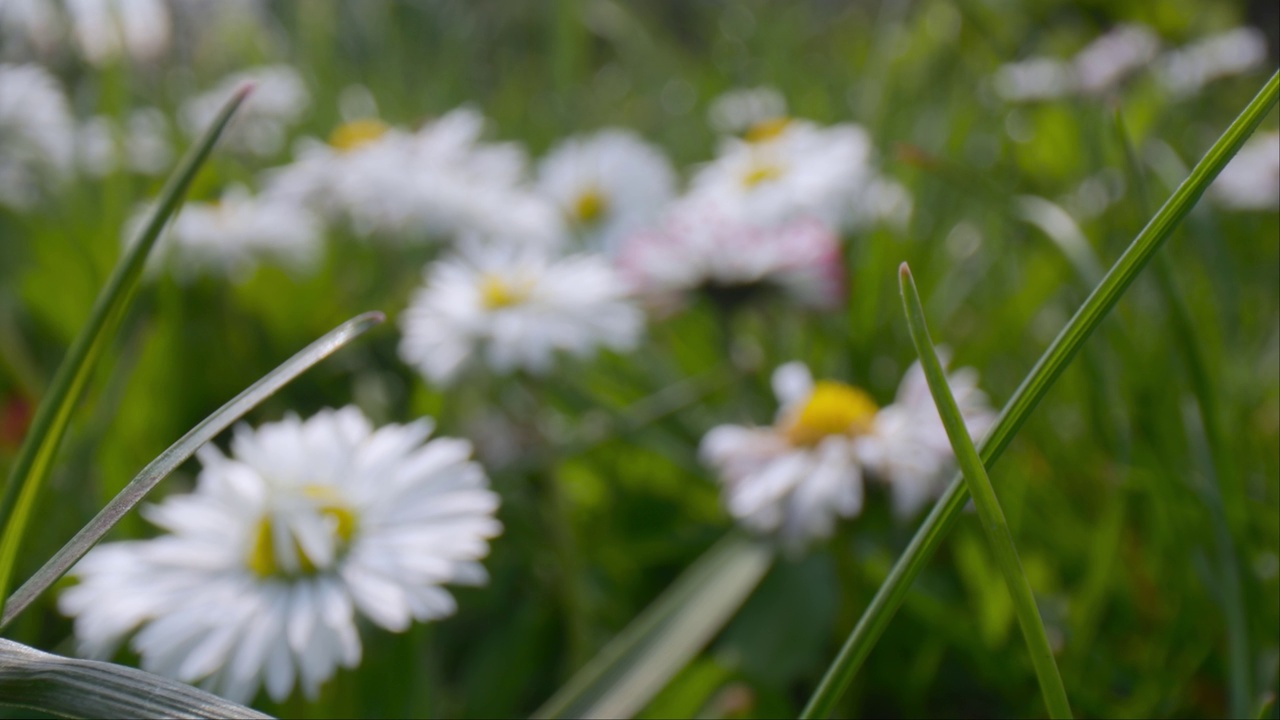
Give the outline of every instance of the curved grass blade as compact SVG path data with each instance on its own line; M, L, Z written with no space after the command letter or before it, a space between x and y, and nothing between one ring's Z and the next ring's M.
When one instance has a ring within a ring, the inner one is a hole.
M1280 88L1280 74L1276 72L1216 142L1108 272L1044 354L1004 408L980 448L983 465L991 467L1085 341L1128 288L1131 283L1269 111L1275 105ZM862 616L800 717L811 718L828 716L904 598L912 583L955 522L969 497L962 477L955 478L931 511Z
M132 480L85 526L10 597L0 618L0 630L7 625L66 572L154 487L200 448L249 411L307 370L385 319L381 312L369 312L347 321L299 352L228 402L192 429L149 464Z
M900 288L909 327L928 384L966 484L971 494L992 551L1012 598L1015 611L1051 718L1071 718L1071 712L1066 693L1029 583L1024 572L1005 517L986 471L970 436L932 342L919 296L907 263L900 266Z
M752 592L772 564L773 552L768 546L733 533L712 547L532 716L536 718L630 718L640 711L689 660L722 628Z
M136 669L104 662L67 658L43 652L12 641L0 639L0 704L32 709L65 717L89 718L104 717L128 718L191 717L216 718L269 718L269 716L182 683Z
M98 359L130 305L148 255L166 222L175 211L195 176L231 117L253 87L245 86L232 97L198 143L190 149L177 170L166 182L158 202L136 241L126 250L94 304L89 319L70 347L36 412L29 431L18 453L0 501L0 607L8 591L14 564L27 522L69 423L72 412L85 387Z

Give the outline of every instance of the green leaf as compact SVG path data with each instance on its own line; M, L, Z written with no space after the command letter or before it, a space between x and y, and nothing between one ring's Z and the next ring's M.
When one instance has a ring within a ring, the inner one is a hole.
M370 312L353 318L306 347L228 402L192 429L149 464L114 497L105 507L8 599L0 621L1 630L66 572L154 487L203 446L241 417L308 369L384 320L382 313Z
M1023 633L1050 718L1071 718L1071 711L1062 681L1029 583L1023 570L1008 525L982 461L973 443L931 339L920 299L908 266L905 262L900 266L900 287L910 332L920 358L922 368L963 477L971 495L994 557L1013 601L1014 609Z
M630 718L642 709L729 620L760 581L773 561L773 552L767 545L732 533L710 549L532 716L536 718L568 718L591 717Z
M1076 353L1166 239L1189 212L1206 189L1274 105L1280 88L1280 72L1274 75L1212 147L1114 265L1039 360L1034 368L1006 405L996 423L981 445L981 456L985 467L991 467ZM935 505L855 627L801 716L805 718L827 717L890 620L915 579L961 513L969 494L961 476L955 478Z
M269 718L269 716L181 683L136 669L104 662L66 658L46 653L12 641L0 639L0 703L68 717L85 718L113 717L118 718L200 717L209 718Z
M0 500L0 591L0 609L8 592L14 565L35 501L49 472L73 411L103 351L130 305L144 268L146 259L165 223L177 208L190 184L233 114L253 86L245 86L232 97L199 142L191 148L175 173L167 182L156 205L136 241L125 252L96 301L87 322L71 345L33 419L31 427L20 449Z

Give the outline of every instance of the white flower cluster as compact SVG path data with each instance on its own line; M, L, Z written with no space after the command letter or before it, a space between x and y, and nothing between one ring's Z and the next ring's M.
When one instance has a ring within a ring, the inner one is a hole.
M1139 70L1153 65L1158 81L1176 96L1192 96L1214 80L1248 72L1262 67L1266 59L1266 40L1263 32L1251 27L1236 28L1160 54L1161 40L1151 28L1136 24L1121 24L1093 41L1069 60L1040 56L1004 65L998 70L993 79L996 92L1007 101L1023 102L1055 99L1077 94L1098 95L1110 92Z
M751 530L776 536L792 552L815 540L831 536L837 517L856 517L862 510L864 474L888 485L896 512L903 517L914 514L930 499L940 494L954 455L918 362L907 371L893 403L881 409L863 389L833 381L815 381L805 365L793 361L774 370L773 384L780 406L774 425L765 428L724 425L712 429L702 440L701 458L718 472L725 489L725 504L730 514ZM979 439L995 418L977 385L977 373L965 368L948 378L970 433Z
M247 703L263 685L274 700L283 700L297 684L311 698L338 667L354 667L362 657L356 614L389 631L404 631L413 620L425 621L453 614L456 602L442 584L482 585L488 576L479 561L502 528L494 516L499 503L465 441L445 438L430 439L430 420L375 429L357 409L321 411L305 421L292 417L254 429L238 428L228 457L209 445L199 455L203 467L193 494L173 496L145 510L147 518L168 533L155 539L102 544L85 556L72 572L81 581L62 594L59 607L74 618L81 654L108 658L127 636L144 669L201 685L225 697Z

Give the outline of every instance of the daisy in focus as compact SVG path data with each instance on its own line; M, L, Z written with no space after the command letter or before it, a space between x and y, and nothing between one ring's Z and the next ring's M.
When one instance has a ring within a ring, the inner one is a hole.
M488 244L468 242L457 255L433 263L426 271L425 285L418 290L399 319L403 335L399 353L404 361L418 369L431 383L449 385L467 365L482 363L499 374L520 370L540 375L550 370L558 352L586 358L601 347L622 351L636 347L643 325L643 313L626 297L624 284L601 255L579 254L559 257L537 247L512 243Z
M447 438L428 439L433 427L430 419L375 429L356 407L323 411L304 421L294 416L253 430L237 427L229 458L210 445L198 453L203 466L195 493L171 497L144 510L148 519L170 533L153 540L108 543L95 548L72 570L81 582L62 593L59 609L73 617L81 654L108 658L128 635L144 669L202 686L233 701L249 702L263 686L276 702L285 699L297 684L311 698L338 667L355 667L361 659L356 613L389 631L404 631L413 620L425 621L453 614L457 605L442 583L483 584L488 576L479 561L488 553L488 541L502 531L494 515L499 503L465 441Z
M664 305L696 291L704 293L719 303L733 304L775 291L803 306L825 308L836 305L843 295L843 263L838 238L827 225L813 218L800 218L772 226L747 225L709 203L683 203L672 209L659 228L633 234L624 241L616 257L619 270L638 294Z
M157 256L172 266L179 278L186 279L204 273L226 275L242 280L262 261L278 263L301 273L314 267L322 249L323 225L315 215L300 205L267 196L252 196L244 187L234 186L227 190L216 203L187 202L161 236ZM150 209L144 207L139 210L125 227L124 242L133 242Z
M727 511L753 532L776 536L782 545L793 551L833 534L837 518L857 517L863 506L865 476L889 485L896 512L903 517L914 513L928 499L941 493L952 458L951 449L918 362L907 372L894 403L881 409L863 389L835 381L815 381L806 366L796 361L776 368L771 383L781 406L772 427L719 426L708 432L700 445L700 457L720 475ZM948 377L971 434L980 435L994 418L976 385L976 373L967 368Z
M557 204L571 225L591 248L613 252L622 237L652 222L674 195L675 173L668 159L657 149L631 131L610 128L586 137L568 139L557 145L538 165L538 188Z

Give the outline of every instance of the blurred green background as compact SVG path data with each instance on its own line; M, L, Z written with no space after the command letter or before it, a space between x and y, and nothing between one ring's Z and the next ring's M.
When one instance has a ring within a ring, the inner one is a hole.
M398 360L394 322L316 368L252 414L254 423L354 402L379 423L437 415L442 433L486 441L498 426L515 437L522 461L490 469L506 530L493 544L488 587L457 589L458 615L399 635L364 627L364 664L335 676L318 701L256 706L286 716L513 717L529 713L731 526L712 477L695 456L701 434L720 422L769 422L775 407L767 377L776 364L800 357L820 375L858 383L887 404L913 354L894 280L899 262L911 262L936 339L953 348L956 364L977 367L994 405L1002 405L1093 285L1051 238L1018 215L1013 198L1031 193L1063 204L1094 177L1121 187L1114 201L1078 224L1106 268L1275 67L1276 3L1133 0L1129 2L643 2L560 0L552 3L314 1L264 4L253 22L175 39L168 63L92 67L67 54L50 61L80 117L153 105L173 114L183 98L251 65L288 62L305 78L312 108L292 134L324 137L340 122L339 95L353 84L369 88L384 120L411 126L466 103L489 117L491 138L522 142L535 157L566 136L618 124L661 145L681 169L714 156L716 136L704 117L709 100L729 89L769 84L784 93L793 114L825 123L856 121L872 133L881 168L915 197L911 224L854 234L847 241L848 306L822 315L763 305L738 316L729 331L737 360L725 356L711 306L652 323L642 349L565 368L537 387L514 380L435 391ZM1231 713L1231 688L1244 684L1251 714L1276 693L1280 658L1280 232L1276 212L1228 212L1204 200L1162 251L1193 326L1185 338L1151 272L1140 278L1043 403L992 474L1052 639L1072 704L1081 717L1218 717ZM18 567L20 579L33 571L147 462L216 407L333 325L363 310L401 311L433 249L366 244L333 236L320 271L304 277L265 265L241 284L207 277L183 285L164 275L147 286L79 412ZM863 515L805 558L780 560L732 623L642 713L647 717L771 717L797 714L919 522L897 523L874 488ZM1000 574L970 513L932 561L839 707L844 716L1042 716L1043 706ZM0 467L6 474L27 416L119 254L121 224L161 182L122 172L81 180L31 213L0 212ZM1173 97L1144 72L1108 94L1012 105L990 89L999 66L1037 54L1066 58L1121 21L1146 23L1171 47L1250 22L1270 34L1265 68L1214 82L1192 97ZM10 638L71 655L70 624L47 598L14 624ZM287 145L275 159L218 154L198 180L194 198L206 199L289 158ZM627 405L693 377L675 413L623 433ZM1185 348L1201 360L1228 461L1214 463ZM1150 200L1142 199L1115 126L1118 114L1134 139ZM1230 661L1230 617L1244 630L1245 664ZM113 539L153 533L135 514L114 530ZM190 488L195 464L159 488L160 495ZM568 566L547 535L564 532L574 550ZM560 513L536 499L548 483L559 489ZM599 430L604 441L575 451L574 437ZM578 607L565 608L565 586L577 587Z

